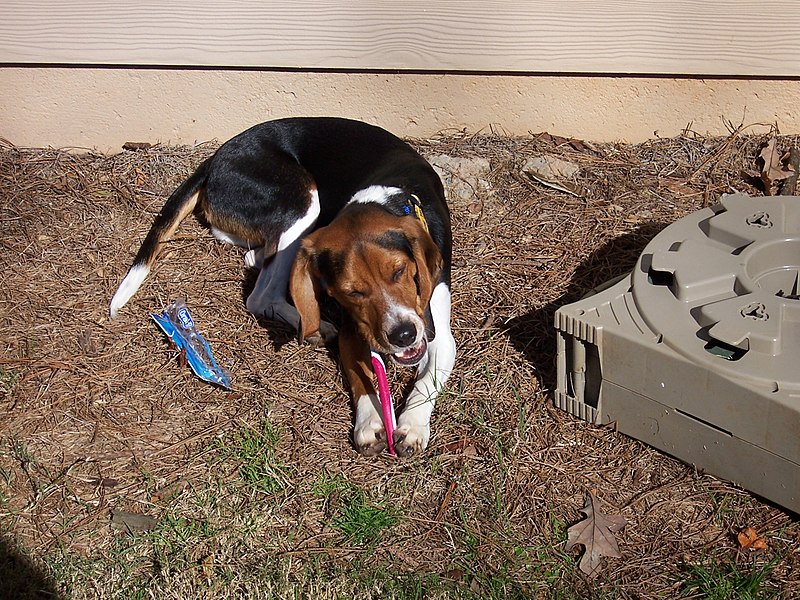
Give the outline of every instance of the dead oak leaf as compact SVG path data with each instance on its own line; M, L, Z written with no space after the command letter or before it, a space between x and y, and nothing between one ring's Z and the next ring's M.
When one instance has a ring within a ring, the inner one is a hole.
M157 525L157 520L152 517L138 513L134 513L112 508L111 513L111 528L124 531L131 533L137 531L148 531L154 529Z
M591 491L586 498L585 506L580 511L586 515L585 519L568 528L568 539L565 548L569 552L576 544L584 545L585 551L579 563L581 571L590 576L596 573L603 556L617 558L621 557L616 539L613 534L623 529L627 523L626 519L620 515L607 516L599 510L599 502Z
M785 179L795 174L791 167L786 168L783 163L783 158L777 147L777 139L773 136L762 150L760 155L763 165L760 176L768 194L773 182Z
M751 527L746 527L737 534L737 540L741 548L753 551L766 549L768 545L765 539L758 535L757 531Z

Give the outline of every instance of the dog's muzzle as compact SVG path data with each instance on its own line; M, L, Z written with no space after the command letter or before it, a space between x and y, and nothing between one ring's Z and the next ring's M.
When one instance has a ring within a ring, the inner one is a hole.
M387 335L387 341L391 349L388 353L391 357L393 361L400 365L407 366L413 366L419 363L424 356L427 350L427 341L423 326L415 324L413 320L405 320L393 328Z

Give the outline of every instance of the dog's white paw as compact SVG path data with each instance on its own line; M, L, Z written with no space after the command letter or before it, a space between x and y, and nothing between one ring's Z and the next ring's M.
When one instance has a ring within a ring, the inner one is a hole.
M408 457L421 453L427 448L430 437L430 427L428 422L423 423L405 422L401 414L397 428L394 432L393 437L395 453L401 457Z
M386 432L380 414L377 409L379 402L375 395L367 395L359 398L356 408L356 417L354 429L354 444L359 453L365 456L375 456L387 448Z

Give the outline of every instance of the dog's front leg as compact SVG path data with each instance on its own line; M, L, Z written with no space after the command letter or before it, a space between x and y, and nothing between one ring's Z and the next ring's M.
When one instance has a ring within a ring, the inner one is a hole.
M340 357L343 369L351 390L355 415L354 433L353 437L355 446L359 453L366 456L374 456L387 448L386 434L381 414L380 401L374 386L369 346L355 331L353 325L344 325L339 334Z
M434 339L429 342L427 354L419 366L416 380L413 388L406 401L405 409L398 419L398 425L393 437L395 450L399 456L409 456L426 450L430 436L430 420L437 396L442 390L454 366L456 348L450 325L450 317L451 301L449 287L444 283L439 283L431 296L430 306L436 334Z

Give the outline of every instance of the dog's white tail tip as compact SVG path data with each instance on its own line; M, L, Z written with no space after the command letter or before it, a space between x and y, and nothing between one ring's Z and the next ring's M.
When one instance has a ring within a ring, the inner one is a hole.
M110 303L109 312L111 319L116 318L119 309L123 307L137 291L151 270L146 264L137 264L131 268L117 289Z

